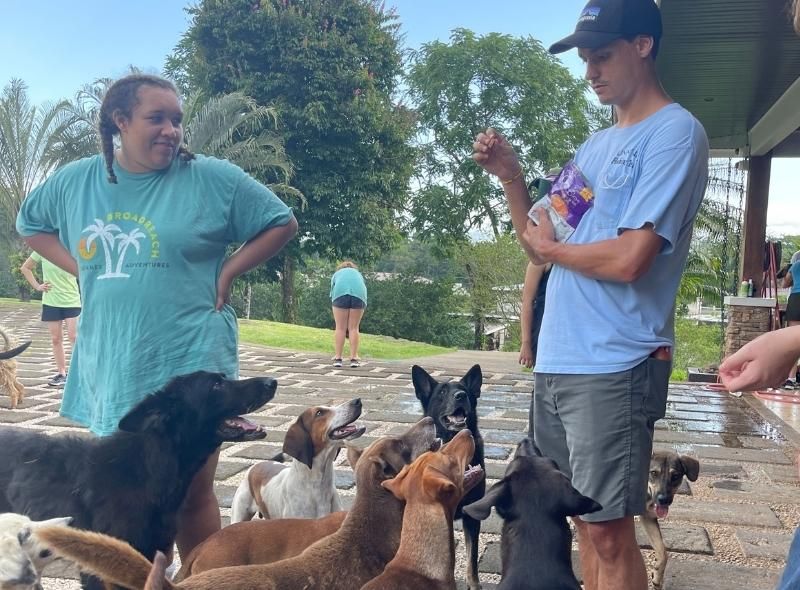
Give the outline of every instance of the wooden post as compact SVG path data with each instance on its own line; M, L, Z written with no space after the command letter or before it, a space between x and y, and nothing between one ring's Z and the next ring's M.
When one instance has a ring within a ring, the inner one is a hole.
M771 152L763 156L750 157L744 217L740 280L745 281L749 279L753 280L755 294L759 292L762 282L764 245L766 237L767 212L772 154Z

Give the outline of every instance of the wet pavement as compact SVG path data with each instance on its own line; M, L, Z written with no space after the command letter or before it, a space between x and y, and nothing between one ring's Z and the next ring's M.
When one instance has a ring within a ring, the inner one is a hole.
M800 494L794 462L800 444L800 434L752 396L737 397L705 389L703 384L671 384L667 416L656 425L655 446L693 455L701 461L701 478L685 486L662 525L670 556L664 589L706 590L736 587L758 590L774 589L782 570L792 534L800 521ZM241 376L270 375L279 379L278 394L265 410L250 417L268 427L268 435L265 441L227 445L222 452L215 483L225 523L233 493L248 465L277 453L289 425L305 406L323 404L334 404L360 396L365 409L361 421L368 429L360 444L366 444L383 434L401 432L421 416L410 381L410 365L418 361L437 378L460 377L475 361L484 365L484 384L478 408L486 446L488 483L501 475L515 445L526 430L532 375L518 371L511 354L469 352L404 362L370 361L358 369L333 369L327 356L241 345ZM23 407L10 411L8 394L0 391L0 423L54 432L86 430L58 416L61 391L45 385L54 372L47 334L38 320L39 308L35 305L0 302L0 324L13 331L19 340L33 338L33 346L18 359L20 379L27 389ZM483 526L480 567L486 588L492 588L500 569L499 550L500 522L494 514ZM342 458L336 467L337 483L346 505L354 492L352 473ZM70 568L59 567L47 570L49 577L73 578ZM50 579L44 588L78 587ZM652 557L641 529L639 535L646 559Z

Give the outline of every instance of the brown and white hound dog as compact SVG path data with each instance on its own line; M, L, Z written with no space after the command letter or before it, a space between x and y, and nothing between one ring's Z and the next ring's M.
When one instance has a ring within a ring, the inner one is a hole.
M262 461L252 466L236 491L232 502L231 523L250 520L257 512L264 518L319 518L342 509L339 497L335 487L333 463L345 440L351 440L360 437L366 429L352 424L361 415L362 405L360 399L354 399L334 407L317 406L305 410L289 428L284 440L283 451L294 459L289 465L273 461Z

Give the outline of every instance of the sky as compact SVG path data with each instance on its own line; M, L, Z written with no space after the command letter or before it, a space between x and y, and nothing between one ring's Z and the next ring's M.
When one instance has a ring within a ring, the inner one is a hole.
M0 0L0 85L4 86L13 78L20 78L26 82L30 99L36 103L72 97L81 86L98 78L123 76L131 65L152 73L160 72L168 56L190 23L184 8L191 3L184 0L82 0L75 2L60 0ZM446 41L454 28L466 28L480 34L496 32L518 36L530 35L540 40L545 47L570 33L586 0L497 0L488 3L484 0L385 0L387 6L393 6L398 14L405 46L414 49L426 42L437 40ZM800 217L796 194L800 178L800 162L796 159L777 159L773 161L768 216L768 231L771 235L800 234ZM575 50L559 57L575 76L582 76L583 68Z

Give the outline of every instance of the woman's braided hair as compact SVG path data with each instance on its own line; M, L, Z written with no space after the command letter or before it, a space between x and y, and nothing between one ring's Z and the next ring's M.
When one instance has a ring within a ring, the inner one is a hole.
M114 114L120 114L130 119L132 117L133 109L138 102L137 92L141 86L146 85L169 90L177 94L177 89L171 82L161 77L144 74L131 74L116 81L110 86L104 96L100 109L98 121L98 132L100 140L100 148L104 158L110 183L117 183L117 179L113 170L114 152L113 136L118 134L120 130L114 120ZM195 158L194 154L189 151L185 145L180 145L177 156L185 163Z

